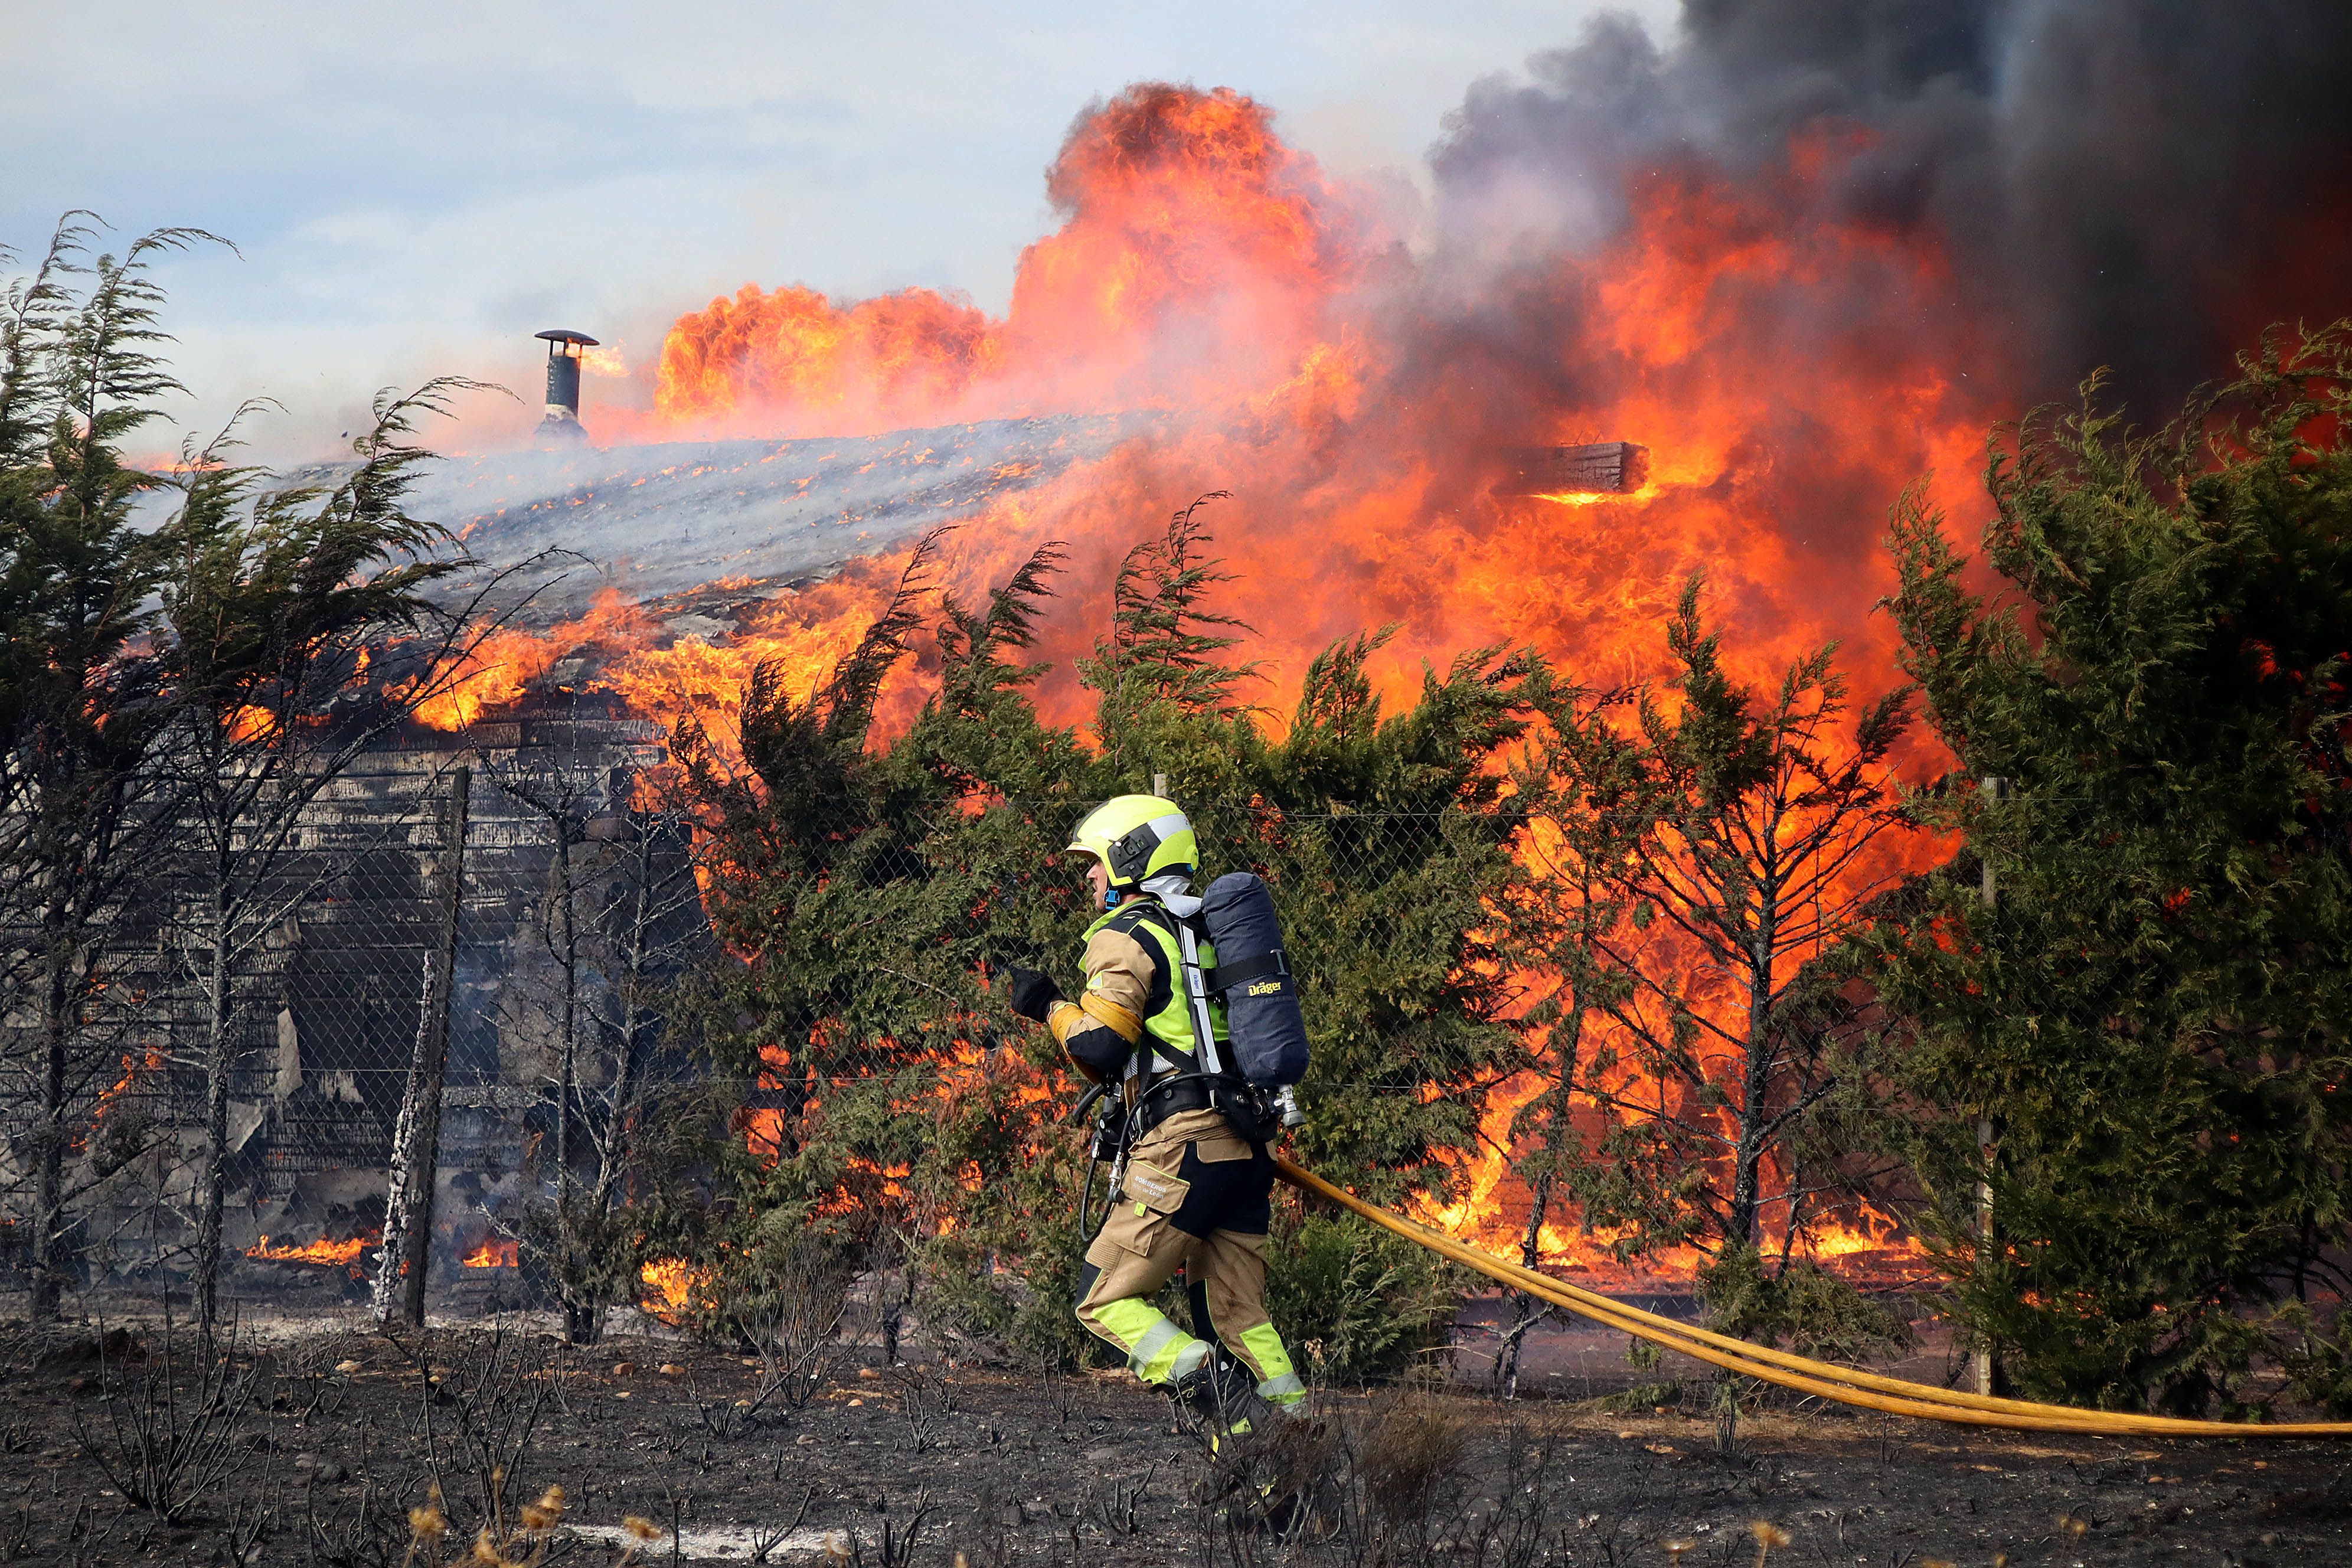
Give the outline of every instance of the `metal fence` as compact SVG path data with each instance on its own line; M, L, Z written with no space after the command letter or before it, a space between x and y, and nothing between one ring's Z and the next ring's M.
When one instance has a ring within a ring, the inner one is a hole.
M1080 869L1058 853L1089 802L997 796L816 799L767 824L763 865L722 864L741 847L703 836L679 807L653 804L641 770L662 761L656 731L609 704L566 703L447 737L415 731L371 752L318 796L233 980L227 1137L232 1247L262 1258L318 1245L336 1258L382 1226L385 1169L421 1041L444 1068L436 1210L451 1260L517 1261L527 1216L564 1179L610 1188L628 1125L686 1084L737 1105L793 1148L837 1135L862 1104L850 1151L887 1186L955 1139L940 1096L1014 1096L1034 1141L1067 1089L1002 999L1010 967L1043 967L1074 988L1080 936L1091 916ZM1542 847L1550 826L1507 804L1477 809L1293 809L1216 798L1189 801L1209 877L1250 869L1275 888L1318 1051L1302 1152L1380 1196L1423 1189L1484 1241L1516 1235L1529 1208L1529 1142L1571 1130L1528 1122L1544 1094L1603 1121L1591 1058L1564 1058L1544 1005L1559 994L1561 888ZM110 981L112 1014L80 1044L89 1082L68 1126L78 1250L95 1273L173 1260L184 1245L194 1178L205 1161L209 1026L197 960L168 902L132 922ZM689 1039L672 1027L679 980L706 972L741 990L730 1041ZM1710 1117L1704 1067L1679 1082L1650 1081L1661 1146ZM26 1117L35 1052L18 1037L6 1056L16 1189L42 1131ZM963 1203L978 1156L932 1184L938 1202ZM137 1126L142 1152L105 1170L115 1130ZM1013 1140L989 1155L1010 1169L1036 1152ZM1674 1005L1707 1005L1705 973Z
M459 1215L520 1186L569 1053L577 1113L592 1120L612 1087L615 1030L638 1055L659 1031L653 997L675 977L702 929L683 826L628 797L656 731L600 705L551 706L543 713L451 736L411 729L372 747L307 801L294 831L225 923L205 899L215 881L178 824L156 823L140 850L147 863L94 928L105 948L58 1051L45 1043L28 932L17 930L0 1059L10 1230L20 1262L47 1149L80 1277L173 1265L185 1250L197 1177L209 1146L208 1068L226 1064L229 1245L264 1258L325 1237L324 1256L380 1224L383 1175L401 1100L421 1039L446 1030L445 1178L460 1180ZM222 976L212 973L210 939L224 925L233 935ZM454 953L449 984L435 984L435 958Z

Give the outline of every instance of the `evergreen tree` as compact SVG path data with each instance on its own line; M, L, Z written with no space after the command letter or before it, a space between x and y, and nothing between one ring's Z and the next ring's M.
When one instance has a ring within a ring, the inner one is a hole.
M1919 889L1916 910L1881 926L1867 954L1884 1006L1910 1031L1911 1153L1928 1198L1924 1220L1965 1325L2025 1394L2114 1405L2196 1408L2230 1391L2289 1304L2315 1290L2341 1297L2352 1109L2352 446L2346 433L2352 329L2341 324L2298 340L2282 334L2159 436L2135 434L2101 405L2096 377L2073 411L2040 410L2006 434L1987 471L1995 513L1982 543L2000 592L1988 598L1937 515L1912 493L1896 508L1891 542L1900 583L1890 605L1935 729L1959 761L1960 774L1922 804L1935 826L1967 834L1969 852ZM1977 1246L1975 1184L1990 1182L1998 1245ZM1979 1156L1978 1116L1994 1118L1994 1152ZM1972 786L2005 779L2003 800Z
M448 682L463 642L485 635L467 613L449 616L425 595L457 563L430 557L449 536L404 510L416 470L432 454L407 441L420 416L446 413L449 396L475 384L445 378L405 396L378 395L372 426L353 445L360 462L333 487L267 489L257 470L221 463L219 445L184 454L182 503L156 536L163 560L157 655L173 710L168 763L178 809L173 941L201 1005L204 1175L197 1190L194 1275L198 1325L208 1336L215 1321L228 1169L231 1077L243 1061L252 958L275 929L322 889L336 859L301 852L310 805L372 745ZM389 643L431 626L439 629L397 652L404 678L369 666Z
M1364 668L1386 634L1348 639L1314 661L1286 733L1271 740L1236 694L1254 671L1227 657L1244 629L1216 611L1202 498L1126 557L1113 588L1114 624L1078 672L1097 697L1093 742L1040 721L1030 690L1045 669L1024 661L1061 552L1047 545L978 608L943 599L932 630L938 688L909 731L885 745L868 743L873 693L913 646L930 551L919 551L890 606L825 684L795 702L763 671L748 694L741 776L690 726L677 745L708 825L713 920L743 967L716 978L706 1012L737 1073L754 1082L731 1216L705 1250L733 1276L716 1299L774 1297L801 1254L774 1243L779 1215L818 1225L845 1244L921 1268L938 1306L1058 1355L1081 1347L1066 1305L1078 1252L1079 1142L1057 1119L1076 1094L1048 1039L1003 1011L993 983L1009 964L1052 969L1072 991L1087 906L1082 878L1059 854L1089 805L1164 776L1198 826L1207 877L1248 868L1271 884L1307 993L1318 1061L1303 1089L1303 1153L1383 1199L1443 1195L1476 1145L1484 1090L1520 1061L1489 898L1516 870L1505 752L1526 731L1543 672L1539 661L1487 649L1426 674L1415 706L1385 718ZM1354 1227L1324 1220L1316 1268L1436 1300L1443 1281ZM1346 1331L1367 1358L1410 1356L1435 1319L1416 1307L1403 1328Z
M156 258L212 237L194 229L159 229L116 255L89 256L94 219L69 213L34 273L13 283L0 307L0 862L5 862L0 1016L30 1020L9 1038L10 1096L27 1110L26 1214L33 1318L54 1320L72 1262L71 1208L79 1196L127 1164L146 1145L146 1122L121 1105L99 1134L108 1084L127 1081L144 1053L125 1053L141 999L115 983L125 943L152 928L152 848L175 804L154 763L171 723L161 672L144 650L168 557L132 521L133 500L158 479L124 463L121 443L157 416L156 400L180 388L158 353L160 293L148 270Z
M1849 1016L1822 960L1862 924L1868 903L1900 872L1891 841L1904 825L1890 755L1908 725L1909 690L1898 688L1853 713L1832 644L1791 662L1775 689L1750 690L1731 677L1699 609L1701 579L1692 577L1664 630L1675 669L1664 692L1562 693L1552 706L1545 828L1534 844L1550 864L1537 896L1548 904L1556 994L1529 1018L1547 1031L1549 1088L1522 1113L1517 1133L1536 1142L1533 1177L1546 1203L1555 1184L1577 1199L1586 1228L1604 1231L1625 1257L1685 1244L1712 1257L1701 1283L1729 1331L1900 1338L1899 1325L1849 1300L1798 1251L1809 1226L1860 1194L1836 1131L1854 1111L1868 1079L1845 1045ZM1844 1303L1801 1324L1779 1309L1800 1296L1803 1296ZM1780 1239L1775 1260L1761 1256L1769 1216Z
M795 700L772 669L756 672L745 698L741 773L689 721L675 745L705 826L709 906L716 933L740 962L714 974L701 1012L719 1061L751 1089L726 1158L736 1204L703 1248L722 1271L714 1301L764 1300L782 1287L775 1272L804 1267L797 1227L811 1223L874 1266L901 1266L943 1229L968 1239L994 1214L998 1231L1067 1206L1063 1197L1022 1201L1037 1129L1053 1125L1055 1083L1042 1046L986 987L994 966L1036 959L1051 932L1081 920L1079 893L1044 874L1067 821L1055 804L1092 765L1073 733L1041 725L1022 691L1041 671L1020 661L1059 551L1044 547L977 611L946 599L939 616L940 689L908 734L887 747L867 748L875 698L923 624L935 539L916 551L890 605L815 692Z

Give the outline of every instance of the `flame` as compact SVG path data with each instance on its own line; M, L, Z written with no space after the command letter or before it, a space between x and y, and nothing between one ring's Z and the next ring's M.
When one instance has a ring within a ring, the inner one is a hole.
M920 288L844 305L799 285L764 292L754 283L679 319L664 340L655 404L662 419L718 433L823 434L1047 412L1185 404L1230 395L1233 379L1290 364L1310 343L1320 302L1360 265L1346 195L1275 134L1267 110L1236 92L1142 84L1096 110L1072 135L1047 177L1047 195L1066 221L1020 257L1009 314L994 321L963 300Z
M467 646L432 675L427 683L428 695L414 709L417 721L436 730L459 730L473 724L485 710L512 702L562 659L584 648L627 649L645 642L653 626L642 610L609 587L599 591L585 615L540 632L519 628L496 630Z
M578 356L583 373L588 375L609 378L625 377L629 373L623 344L616 342L583 348Z
M677 1258L656 1258L642 1264L639 1277L648 1291L640 1301L641 1310L674 1326L702 1302L713 1278L712 1272Z
M968 303L920 288L840 307L805 287L781 288L769 294L748 283L731 299L714 299L704 310L682 317L665 340L657 370L656 411L667 418L722 423L738 411L793 407L811 427L821 428L831 416L849 425L915 425L936 422L938 411L954 405L982 371L1003 358L1002 331Z
M1860 700L1898 679L1890 629L1869 607L1890 585L1878 544L1886 504L1921 473L1932 501L1966 521L1983 506L1973 482L1987 422L2012 402L1990 374L1962 382L1948 367L1988 364L1933 234L1855 219L1832 195L1867 145L1849 132L1802 135L1752 175L1662 163L1625 193L1626 221L1605 240L1501 255L1458 248L1419 260L1375 216L1381 205L1283 143L1265 108L1234 92L1142 85L1096 108L1075 126L1047 177L1058 226L1023 252L1004 316L921 289L858 302L752 285L676 321L658 359L656 418L668 435L859 433L958 419L1123 408L1163 411L1150 432L982 508L959 533L950 587L970 603L1043 538L1071 542L1070 601L1047 617L1037 655L1064 671L1038 692L1049 722L1077 721L1088 708L1066 674L1103 623L1111 565L1169 508L1213 487L1236 493L1214 516L1217 548L1236 577L1220 608L1250 623L1272 684L1255 695L1280 712L1311 655L1332 639L1393 620L1402 630L1370 672L1385 700L1411 701L1423 666L1485 644L1536 647L1591 685L1642 679L1665 668L1661 625L1687 574L1704 568L1732 675L1770 683L1790 658L1833 638ZM884 603L903 557L869 559L825 584L769 600L722 645L635 629L599 677L646 717L701 716L723 742L742 678L764 659L804 696ZM1486 1140L1457 1173L1456 1198L1423 1214L1453 1233L1515 1250L1529 1203L1507 1136L1512 1113L1538 1089L1524 1080L1494 1090L1481 1114ZM1506 451L1610 439L1637 441L1648 461L1630 493L1507 494ZM1826 1258L1904 1253L1911 1244L1864 1215L1814 1222L1798 1243ZM1556 1223L1539 1232L1548 1262L1620 1273L1607 1243ZM919 683L909 671L884 689L877 740L908 721ZM546 672L578 635L562 627L496 668ZM1920 839L1889 848L1895 865L1925 865L1937 847ZM506 700L535 674L508 683L485 666L482 700ZM772 1112L751 1113L747 1137L782 1139Z
M269 733L276 722L276 714L268 709L251 705L241 705L230 714L226 726L228 738L232 742L243 743L262 738Z
M519 1266L519 1244L515 1239L487 1237L461 1258L462 1266L467 1268L515 1268Z
M1446 280L1397 272L1372 288L1367 256L1381 248L1358 200L1273 136L1269 113L1237 94L1134 88L1075 129L1048 180L1064 224L1024 251L1006 318L922 337L927 367L857 371L856 305L793 306L789 331L749 331L740 303L680 318L665 344L661 407L671 426L784 433L1141 403L1189 411L1185 419L986 508L960 533L952 588L968 599L1045 536L1073 541L1075 603L1047 626L1044 654L1062 666L1089 645L1112 560L1174 501L1217 484L1238 494L1216 517L1218 549L1240 574L1227 606L1253 624L1281 690L1326 641L1391 619L1405 628L1374 671L1385 693L1409 697L1421 662L1487 642L1530 643L1598 680L1656 672L1664 651L1654 629L1687 570L1710 570L1716 612L1740 624L1728 653L1742 676L1765 677L1798 650L1843 636L1864 688L1895 678L1886 627L1867 611L1885 585L1875 547L1885 504L1916 473L1939 473L1933 499L1966 512L1988 405L1943 373L1943 343L1911 324L1946 288L1945 262L1929 241L1850 224L1783 222L1855 149L1834 141L1800 145L1772 179L1739 188L1694 174L1661 174L1633 195L1633 219L1613 243L1497 280L1498 311L1551 334L1500 353L1441 297ZM614 681L643 710L674 716L690 693L771 657L811 685L883 601L898 562L883 559L855 576L774 600L730 645L646 648ZM1493 454L1509 446L1633 438L1650 453L1641 487L1627 494L1498 497ZM1066 681L1044 698L1075 712Z
M276 1262L289 1262L333 1266L349 1266L357 1261L368 1248L381 1243L381 1232L367 1237L336 1240L320 1239L299 1247L287 1246L271 1247L268 1235L262 1235L256 1246L246 1250L247 1257Z
M90 1119L93 1127L103 1121L114 1105L131 1089L142 1073L152 1074L161 1070L167 1065L167 1058L161 1047L148 1047L138 1061L127 1051L121 1058L121 1074L116 1081L100 1092L93 1107Z

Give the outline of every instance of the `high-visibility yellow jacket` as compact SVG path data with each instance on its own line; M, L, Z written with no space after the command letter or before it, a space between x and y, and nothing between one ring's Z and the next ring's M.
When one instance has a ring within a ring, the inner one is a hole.
M1086 932L1082 966L1087 980L1079 1002L1056 1005L1048 1020L1050 1029L1089 1079L1110 1081L1124 1073L1137 1047L1148 1033L1161 1061L1142 1064L1146 1076L1166 1065L1192 1066L1196 1035L1185 987L1174 916L1150 894L1130 897L1093 922ZM1223 1005L1212 998L1209 1010L1217 1040L1227 1038ZM1205 971L1215 965L1214 947L1203 938L1198 944L1198 959Z

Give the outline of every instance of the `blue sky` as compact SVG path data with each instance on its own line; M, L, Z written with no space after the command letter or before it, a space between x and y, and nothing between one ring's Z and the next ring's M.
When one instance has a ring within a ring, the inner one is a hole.
M750 279L860 295L917 283L960 289L1001 310L1020 247L1051 226L1041 178L1066 129L1088 100L1145 78L1234 87L1274 106L1286 133L1334 168L1386 187L1409 226L1427 148L1470 81L1572 40L1595 5L1486 0L1483 4L711 5L108 5L92 13L45 0L1 0L0 119L13 158L0 197L0 240L33 251L66 206L93 207L124 237L163 223L208 227L240 247L168 264L180 369L196 395L174 414L205 427L246 396L273 395L289 407L250 431L259 453L278 461L320 454L380 385L446 371L505 382L536 403L536 328L572 324L623 344L633 366L651 356L667 320ZM1633 5L1663 37L1671 4Z

